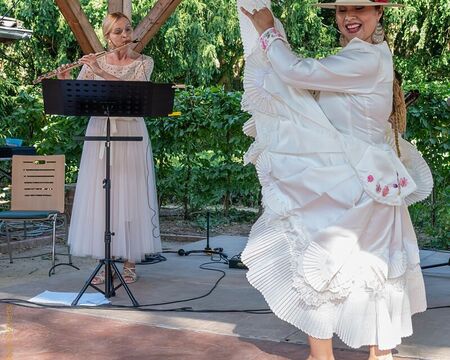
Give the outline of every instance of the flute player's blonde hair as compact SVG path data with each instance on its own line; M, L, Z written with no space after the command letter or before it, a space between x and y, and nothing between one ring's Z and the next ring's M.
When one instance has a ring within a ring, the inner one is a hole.
M117 21L123 18L127 19L130 24L131 24L131 22L129 18L124 14L120 12L115 12L107 15L103 21L102 28L103 35L106 39L111 32L114 26Z

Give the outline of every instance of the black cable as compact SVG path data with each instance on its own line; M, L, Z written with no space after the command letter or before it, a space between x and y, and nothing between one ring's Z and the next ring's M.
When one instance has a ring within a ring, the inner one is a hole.
M66 305L50 305L31 302L26 300L16 299L0 299L0 303L5 303L23 307L36 308L71 308L106 309L147 311L152 312L169 312L176 311L206 313L238 313L261 314L268 314L272 313L270 309L242 309L244 310L230 309L226 310L222 309L206 309L196 310L189 307L185 307L166 309L150 309L147 307L156 306L169 305L182 302L188 302L204 298L210 295L217 287L222 279L226 276L226 272L220 269L205 267L207 265L221 263L225 264L226 263L215 260L199 265L199 269L218 272L222 274L216 281L211 289L206 293L196 297L166 302L140 305L136 307L128 305L115 305L87 306L78 305L74 307Z
M4 299L0 299L0 303L2 303L22 307L36 309L42 308L59 309L90 309L113 310L132 310L146 312L178 312L203 313L246 313L259 315L270 314L273 312L269 309L244 309L240 310L236 309L198 309L196 310L191 307L185 307L165 309L155 309L141 308L146 305L142 305L138 307L134 307L129 305L103 305L95 306L79 305L75 306L65 305L51 305L32 302L27 300L12 298L6 298ZM430 307L425 310L433 310L437 309L450 308L450 305L445 305L443 306Z
M432 310L446 308L450 308L450 305L444 305L442 306L429 307L425 310Z
M156 255L146 256L146 260L138 263L135 264L137 265L150 265L165 261L167 261L167 258L159 254ZM13 260L20 259L28 259L49 255L52 253L41 253L43 254L38 254L26 256L18 257L13 257ZM4 260L8 260L9 262L9 257L0 257L0 261ZM122 259L118 259L113 262L122 263L125 261ZM174 253L176 253L175 250ZM62 254L65 255L67 254Z
M0 303L4 303L29 308L50 308L59 309L63 308L78 309L91 309L124 310L131 310L147 312L180 312L203 313L238 313L261 314L270 314L273 312L269 309L244 309L240 310L236 309L230 309L226 310L222 309L204 309L196 310L191 307L185 307L165 309L161 309L147 308L153 306L158 306L169 305L182 302L188 302L204 298L210 295L217 287L222 279L226 276L226 272L220 269L205 267L205 265L216 264L220 263L224 264L228 264L228 259L220 254L219 255L219 260L214 260L214 254L211 254L211 261L199 265L199 269L218 272L222 274L216 281L211 289L206 293L196 297L172 301L160 303L146 304L140 305L136 307L128 305L109 305L91 306L79 305L75 306L63 305L51 305L36 303L20 299L0 299ZM430 307L425 310L430 310L446 308L450 308L450 305ZM165 260L160 260L156 262L166 261L167 259L163 256L158 254L154 258L162 258ZM176 251L168 250L163 253L179 253ZM143 265L146 263L141 263L139 264Z
M131 310L129 309L139 310L137 307L121 305L101 305L97 306L79 305L74 306L68 305L52 305L33 302L27 300L11 298L6 298L4 299L0 299L0 303L8 304L17 306L22 307L36 309L42 308L57 309L91 309L114 310ZM174 308L172 309L152 309L152 311L179 311L185 308Z
M4 299L0 299L0 303L12 305L25 308L36 309L44 308L47 309L84 309L117 310L132 310L144 312L179 312L202 313L239 313L262 314L269 314L272 312L268 309L249 309L237 310L233 309L227 310L218 310L210 309L196 310L189 307L185 307L165 309L144 309L139 307L135 307L127 305L105 305L95 306L79 305L75 306L65 305L52 305L37 303L25 300L12 298L6 298Z
M128 305L107 305L93 306L79 305L75 306L63 305L50 305L38 303L20 299L0 299L0 303L10 304L12 305L30 308L46 308L61 309L65 308L76 309L91 309L122 310L131 310L147 312L179 312L202 313L243 313L263 315L272 313L271 309L226 309L198 309L196 310L191 307L185 307L165 309L159 309L149 308L147 307L156 306L169 305L182 302L188 302L204 298L210 295L217 287L222 279L226 276L226 272L220 269L205 267L205 265L221 263L224 262L212 261L199 265L199 269L220 272L222 275L216 281L212 288L206 293L196 297L166 302L140 305L136 307ZM450 305L445 305L443 306L430 307L425 310L430 310L446 308L450 308Z
M218 262L214 261L213 261L211 262L204 263L199 266L200 269L205 270L214 271L222 273L222 274L209 291L205 294L196 297L178 300L167 302L162 303L146 304L138 306L140 307L144 307L157 306L168 305L183 302L188 302L204 298L208 296L216 289L220 282L226 275L225 271L219 269L209 268L205 268L204 265L212 264L216 264Z
M138 263L135 264L137 265L151 265L166 261L167 261L167 258L160 254L152 254L150 255L145 255L145 260Z
M420 247L420 250L432 251L442 253L449 254L450 256L450 251L442 249L431 247Z
M20 259L28 259L32 258L39 257L47 255L49 255L52 253L44 253L40 254L34 255L19 257L13 257L13 260ZM4 260L8 260L9 262L9 257L2 257L4 258L0 258L0 261Z
M51 305L33 302L21 299L11 298L6 298L4 299L0 299L0 303L34 309L46 308L51 309L84 309L117 310L131 310L143 312L178 312L201 313L245 313L259 315L265 315L274 313L269 309L197 309L197 310L190 307L185 307L165 309L155 309L143 308L141 307L147 305L142 305L138 307L134 307L129 305L103 305L95 306L79 305L75 306L65 305ZM450 308L450 305L445 305L443 306L430 307L425 310L433 310L437 309Z
M166 261L167 261L167 258L160 254L150 254L152 255L147 255L145 256L145 260L140 262L136 262L135 265L151 265ZM124 259L120 258L119 259L115 259L114 262L119 263L124 263L125 261Z

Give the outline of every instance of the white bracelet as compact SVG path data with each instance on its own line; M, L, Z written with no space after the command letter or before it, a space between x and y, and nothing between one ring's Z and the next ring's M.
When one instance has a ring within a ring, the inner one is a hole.
M264 51L266 51L273 41L279 39L286 42L286 40L280 32L273 27L272 27L263 32L260 36L259 39L261 47Z

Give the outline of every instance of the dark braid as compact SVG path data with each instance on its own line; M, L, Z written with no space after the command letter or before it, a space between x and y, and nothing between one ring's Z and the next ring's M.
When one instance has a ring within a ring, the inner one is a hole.
M406 130L406 106L402 89L401 84L401 77L399 73L395 70L395 64L393 70L394 75L393 84L393 94L392 111L389 118L389 121L394 132L394 137L396 149L398 157L401 157L399 142L399 133L404 133ZM387 37L385 33L385 39L389 47L389 42ZM380 19L380 23L383 24L383 14Z

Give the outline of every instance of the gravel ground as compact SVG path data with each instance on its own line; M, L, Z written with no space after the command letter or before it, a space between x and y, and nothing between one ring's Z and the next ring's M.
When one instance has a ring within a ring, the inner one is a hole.
M36 241L32 248L16 250L18 249L13 250L14 263L10 265L8 255L6 252L6 247L0 248L0 288L13 283L19 284L28 282L33 279L48 277L48 272L51 266L51 245L44 245L42 241ZM205 228L206 220L206 214L202 227L199 222L183 220L182 215L182 209L174 207L164 207L160 213L160 226L162 237L163 250L177 250L184 247L186 243L197 241L206 237L206 232ZM245 222L217 223L217 217L211 221L210 232L211 237L224 234L231 235L239 235L243 236L248 235L253 222ZM90 258L73 257L73 263L77 266L83 269L87 268L92 269L96 266L97 260ZM62 266L57 268L57 273L70 272L75 271L70 267ZM62 243L57 245L57 252L62 253L66 253L67 249ZM67 262L67 256L57 255L57 262ZM0 236L0 244L6 244L6 240L5 236ZM48 237L46 243L51 243Z
M28 282L33 279L39 279L44 277L48 277L48 272L51 266L51 245L41 245L29 249L13 250L14 263L10 265L7 253L0 253L0 288L13 283L18 284ZM186 243L197 241L206 237L206 231L193 222L182 220L177 217L168 217L164 216L160 220L163 250L177 250L184 247ZM210 236L214 236L222 234L237 235L245 235L249 233L251 227L251 223L231 223L233 224L221 225L211 230ZM88 268L92 269L97 265L97 260L85 257L73 257L73 263L80 268ZM57 269L57 273L70 272L74 270L69 267L62 266ZM68 249L62 244L57 244L57 252L65 254ZM67 256L57 255L58 262L63 262L67 261ZM7 242L2 236L0 243Z
M12 284L27 283L34 279L40 279L48 277L48 272L51 266L51 246L46 245L39 247L13 252L14 262L10 265L8 254L0 253L0 288ZM97 264L97 260L86 257L72 257L73 264L82 269L94 269ZM186 243L186 241L181 242L177 241L163 241L163 250L177 250L183 247ZM70 267L66 266L57 267L57 273L71 272L75 270ZM57 248L57 252L63 253L67 252L67 248L63 244L58 244ZM66 262L68 257L57 255L58 262Z

